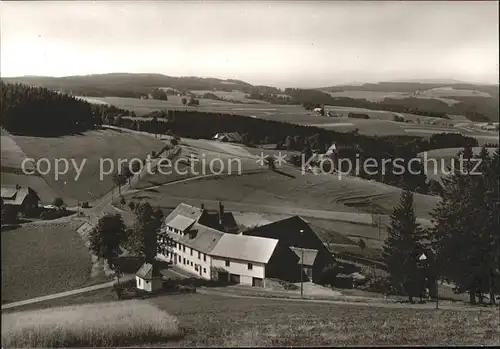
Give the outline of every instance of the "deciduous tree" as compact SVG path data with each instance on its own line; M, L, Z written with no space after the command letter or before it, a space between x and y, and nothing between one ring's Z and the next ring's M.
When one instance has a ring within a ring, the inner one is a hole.
M120 214L108 214L100 218L96 226L91 230L89 242L91 251L100 258L107 260L108 264L111 263L112 259L118 256L120 251L119 247L126 237L126 227Z

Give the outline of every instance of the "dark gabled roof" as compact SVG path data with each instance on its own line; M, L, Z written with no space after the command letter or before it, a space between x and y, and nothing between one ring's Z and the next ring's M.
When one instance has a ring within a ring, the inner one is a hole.
M38 201L40 200L38 196L35 191L28 187L1 186L1 196L4 204L20 206L29 195L34 195Z
M219 222L219 212L209 212L207 211L199 218L198 223L199 223L217 230L228 232L236 232L239 228L237 224L233 214L230 212L224 212L223 217L223 222L222 226Z
M144 263L138 271L136 272L136 276L145 280L150 280L158 278L162 278L162 275L158 267L154 264L148 263Z
M315 250L331 255L324 245L322 241L314 231L303 219L298 216L292 216L292 217L254 228L250 230L243 232L244 235L250 235L278 239L283 244L289 247L303 248ZM303 234L299 233L303 229Z

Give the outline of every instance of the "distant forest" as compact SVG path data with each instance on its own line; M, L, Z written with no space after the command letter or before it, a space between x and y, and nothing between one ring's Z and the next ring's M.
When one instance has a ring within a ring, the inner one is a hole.
M34 87L18 84L6 84L0 81L1 104L0 125L10 132L17 134L39 136L55 136L82 132L95 127L95 125L101 123L100 118L95 112L95 108L89 103L70 96L52 91L45 88Z
M168 87L173 88L186 95L192 90L221 91L229 92L236 90L246 93L248 99L260 100L275 104L314 105L326 105L384 110L402 113L408 113L426 116L445 118L449 115L464 115L470 120L480 122L499 121L499 95L498 85L475 85L459 83L442 84L428 83L394 82L383 82L375 84L366 84L359 86L338 86L315 89L307 89L287 88L283 90L269 86L255 86L239 80L224 80L213 78L185 77L173 77L157 74L102 74L100 75L78 76L60 78L44 77L29 77L9 78L3 79L8 82L17 82L41 86L75 95L101 97L110 96L136 98L145 97L157 88ZM450 106L442 101L434 99L408 98L401 99L387 98L379 102L372 102L365 99L357 99L331 96L328 92L334 92L354 90L389 92L413 92L419 89L423 90L451 85L454 89L470 89L488 93L493 98L477 97L452 97L460 102Z

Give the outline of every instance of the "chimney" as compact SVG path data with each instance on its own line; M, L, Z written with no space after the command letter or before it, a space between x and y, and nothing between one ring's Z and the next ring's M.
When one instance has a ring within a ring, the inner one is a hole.
M204 210L205 208L204 209L204 205L202 202L201 206L201 210Z
M219 223L222 227L223 226L224 208L223 203L219 202Z

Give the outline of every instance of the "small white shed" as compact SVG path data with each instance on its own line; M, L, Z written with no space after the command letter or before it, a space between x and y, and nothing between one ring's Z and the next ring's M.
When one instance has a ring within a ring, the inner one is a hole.
M156 291L162 288L162 275L158 267L153 264L149 263L144 263L141 267L136 274L136 286L138 289L150 292Z

